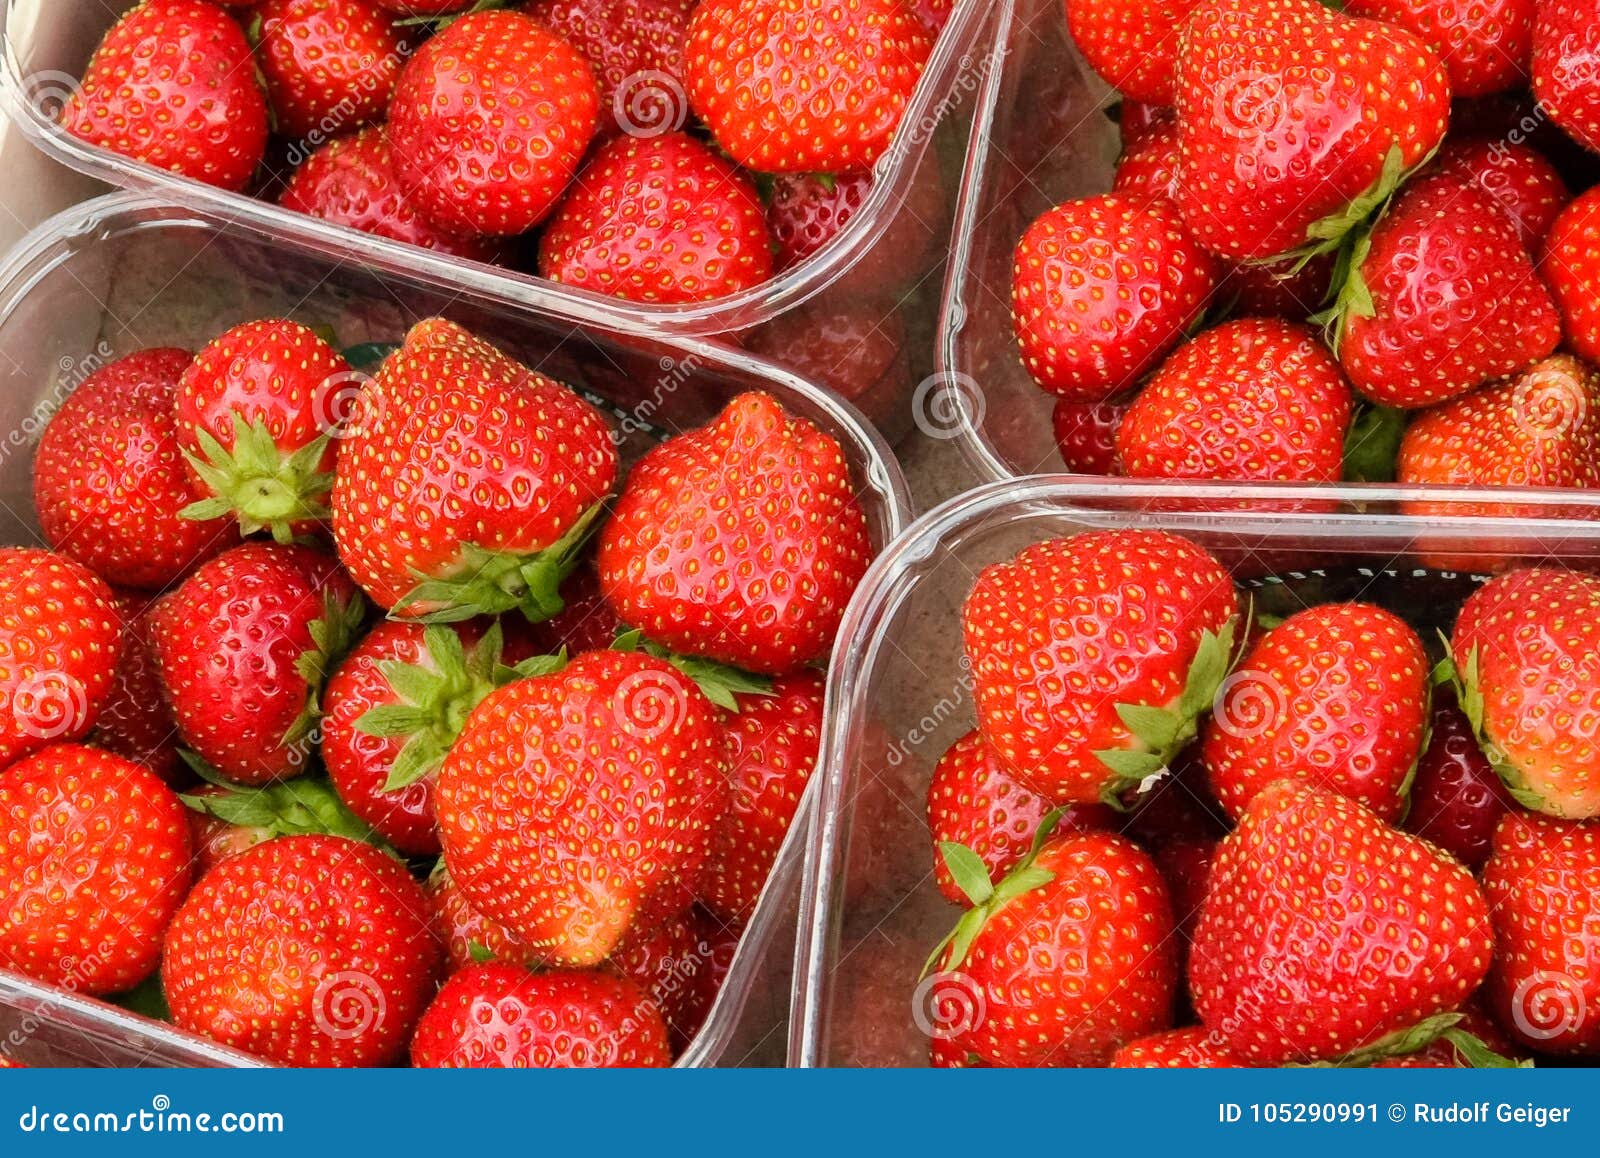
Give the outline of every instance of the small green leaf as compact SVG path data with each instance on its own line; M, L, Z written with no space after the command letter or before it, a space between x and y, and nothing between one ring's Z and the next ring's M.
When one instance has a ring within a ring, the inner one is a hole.
M369 709L355 721L355 729L365 735L381 738L408 736L426 727L431 721L430 713L412 704L382 704Z
M1533 1060L1520 1060L1507 1057L1494 1051L1477 1036L1457 1026L1444 1031L1441 1038L1450 1043L1467 1064L1467 1068L1533 1068Z
M1345 479L1352 482L1392 482L1396 476L1399 450L1407 422L1407 415L1402 409L1366 404L1359 410L1346 435L1344 446L1343 470Z
M1124 782L1122 786L1141 780L1166 768L1166 763L1158 754L1118 749L1097 751L1093 754L1113 772L1118 780Z
M1140 741L1156 752L1165 752L1176 742L1184 722L1180 715L1167 709L1135 704L1116 704L1115 709L1124 726Z
M1055 872L1031 864L1013 871L1006 876L995 888L993 900L996 907L1005 902L1042 887L1055 879Z
M494 961L494 954L484 945L479 942L471 941L468 947L469 958L474 964L484 964Z
M957 885L972 905L979 906L988 902L994 894L994 889L987 866L973 850L957 842L942 841L937 844L946 867Z

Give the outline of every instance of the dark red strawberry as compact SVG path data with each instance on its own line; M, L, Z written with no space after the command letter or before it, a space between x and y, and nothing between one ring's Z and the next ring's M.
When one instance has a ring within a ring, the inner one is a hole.
M902 311L869 309L858 299L834 302L824 297L782 313L748 335L744 348L774 360L810 381L828 388L854 405L894 445L908 434L915 421L913 402L916 385L910 365L910 344ZM860 264L851 271L851 291L861 288Z
M1175 111L1170 107L1123 99L1116 107L1116 118L1124 150L1131 150L1160 127L1173 124L1175 120Z
M1600 48L1600 30L1593 5L1586 0L1539 0L1534 7L1531 68L1531 87L1542 114L1591 151L1600 151L1600 79L1595 70L1595 54Z
M1117 459L1115 441L1117 432L1131 402L1115 399L1087 402L1059 398L1055 402L1052 414L1052 428L1056 444L1067 470L1074 473L1104 476L1117 474L1120 469Z
M540 624L531 626L531 635L538 645L528 650L529 655L539 652L554 653L564 649L571 655L609 648L627 629L604 599L597 572L592 563L581 564L562 587L563 610Z
M789 416L771 396L753 392L735 398L708 426L677 436L651 451L634 468L600 536L598 559L602 588L621 619L669 649L768 674L793 670L827 656L846 604L865 571L872 552L865 515L857 499L839 443L806 420Z
M1215 298L1219 303L1228 303L1233 314L1240 317L1278 317L1293 321L1306 321L1326 302L1335 264L1334 254L1321 254L1311 258L1302 265L1298 259L1282 259L1265 262L1248 262L1235 266L1225 274Z
M1198 0L1066 0L1065 7L1069 30L1085 61L1109 84L1130 99L1159 106L1171 106L1175 93L1173 76L1182 25Z
M1109 1068L1246 1068L1250 1064L1230 1052L1220 1036L1201 1025L1164 1031L1133 1040L1115 1052L1109 1063Z
M436 937L444 947L446 972L453 972L490 959L534 969L543 963L543 955L502 926L490 920L474 909L449 874L441 859L426 882L426 891L431 907L431 923Z
M1536 257L1550 228L1572 195L1558 170L1545 156L1529 146L1504 140L1465 139L1447 142L1437 157L1438 171L1468 178L1475 182L1511 220L1527 252Z
M780 272L799 264L825 245L860 211L874 185L873 174L864 171L838 174L784 174L774 178L766 213L775 252L775 267ZM896 254L898 261L912 261L906 254Z
M538 0L523 9L575 47L588 61L599 83L600 119L602 133L620 132L639 137L657 135L681 127L688 114L684 83L684 55L690 17L697 0Z
M1133 143L1124 136L1125 149L1118 161L1113 181L1113 191L1143 204L1158 200L1172 200L1180 152L1180 135L1175 121L1167 120L1151 126Z
M1591 362L1600 361L1600 257L1600 187L1581 194L1561 211L1547 234L1540 271L1558 306L1566 347Z
M223 9L201 0L146 0L130 9L108 32L91 59L80 86L62 110L62 124L67 132L95 145L182 176L230 190L241 190L249 182L264 154L268 132L267 105L257 81L250 46L240 28Z
M646 138L622 137L603 146L584 169L543 230L539 253L539 273L561 283L635 301L658 303L696 302L724 296L766 281L772 270L772 248L761 204L753 183L725 160L684 132Z
M46 540L115 584L150 589L164 588L202 559L235 542L238 535L226 521L193 522L180 517L180 512L200 497L184 467L173 412L178 382L192 357L179 349L149 349L121 358L96 371L68 396L44 430L34 462L33 494L41 528Z
M116 608L123 625L121 650L114 677L88 742L148 768L171 786L187 781L187 774L179 758L177 726L169 705L165 702L151 636L151 623L154 600L145 594L125 592L116 594Z
M1469 719L1462 713L1448 687L1435 689L1429 745L1417 765L1403 828L1444 849L1475 870L1489 857L1496 823L1514 804L1478 743Z
M76 993L99 994L130 989L155 970L160 959L163 935L191 882L188 825L177 797L151 771L106 751L70 744L55 744L6 769L0 780L0 965Z
M909 5L915 14L936 37L947 24L954 10L955 0L908 0Z
M666 1021L675 1054L683 1052L705 1023L738 943L737 931L696 907L652 931L629 936L610 959L610 966L636 983L657 1005Z
M427 924L425 897L399 861L365 844L334 836L283 836L224 859L199 881L170 925L161 964L163 988L175 1024L288 1067L381 1066L401 1057L412 1027L432 992L440 953Z
M375 0L260 0L248 27L272 108L275 130L289 137L320 139L383 118L408 47L402 30Z
M1532 47L1535 0L1492 0L1488 3L1464 3L1459 0L1352 0L1343 7L1347 14L1381 21L1411 31L1438 54L1447 71L1452 95L1457 98L1480 96L1526 85Z

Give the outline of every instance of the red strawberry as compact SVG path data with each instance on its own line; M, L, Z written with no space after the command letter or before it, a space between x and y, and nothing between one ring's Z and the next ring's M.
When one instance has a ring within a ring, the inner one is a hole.
M909 5L915 14L936 37L947 24L954 10L955 0L908 0Z
M554 653L564 649L570 654L607 649L627 630L606 601L601 590L598 573L589 562L579 567L561 588L564 609L532 629L539 646L531 650Z
M547 224L540 240L539 273L558 282L633 301L671 303L711 300L761 283L771 275L772 250L760 200L752 183L725 160L685 133L645 138L622 137L600 148Z
M1471 725L1447 688L1435 689L1429 744L1417 766L1404 828L1451 853L1474 870L1482 865L1491 852L1493 832L1501 816L1512 807L1511 798L1480 748Z
M178 438L200 494L210 496L184 511L185 518L208 521L234 514L244 535L269 529L278 542L288 544L296 534L313 534L330 515L327 505L337 448L334 439L344 404L356 386L355 373L346 361L310 328L283 318L244 323L227 331L203 348L183 372L175 402Z
M420 889L397 860L365 844L336 836L281 836L225 859L200 880L177 914L168 933L161 968L164 992L175 1024L284 1066L384 1066L400 1058L413 1024L433 990L439 952L426 921L427 904Z
M1421 840L1388 828L1364 807L1342 796L1293 781L1278 781L1255 795L1234 833L1222 842L1192 948L1188 975L1195 1008L1207 1028L1219 1034L1229 1051L1258 1066L1336 1058L1459 1006L1480 984L1490 964L1493 944L1488 908L1468 870Z
M565 386L533 372L453 323L435 318L416 325L358 396L340 450L333 497L335 537L341 560L374 600L398 616L461 619L519 608L533 621L560 611L559 585L576 564L576 551L616 479L617 452L602 416Z
M275 837L307 835L337 836L373 844L379 841L371 829L346 808L329 782L321 777L303 777L258 788L242 787L217 778L213 770L196 768L212 780L179 797L189 809L189 829L195 856L196 877L203 875L225 859Z
M1239 603L1229 575L1207 551L1187 540L1164 532L1131 530L1088 533L1039 543L981 573L961 612L966 654L971 663L979 728L1010 774L1051 801L1092 803L1162 770L1195 734L1198 715L1209 707L1225 672Z
M169 705L165 702L151 636L151 624L154 600L144 594L118 593L115 606L123 625L121 650L111 685L88 742L148 768L171 786L187 779L179 757L177 727Z
M974 728L955 742L943 755L936 766L927 793L928 826L935 848L934 866L936 883L947 900L965 906L967 899L938 850L945 843L961 844L972 851L987 869L991 883L997 885L1030 852L1038 828L1052 809L1050 804L1013 778ZM1071 805L1058 817L1055 832L1086 832L1114 829L1117 814L1104 804Z
M1407 785L1423 747L1427 727L1430 666L1417 632L1392 613L1366 603L1316 605L1292 616L1260 637L1225 681L1204 731L1203 757L1213 795L1236 821L1256 794L1274 780L1298 779L1359 801L1385 821L1397 821L1405 810Z
M195 564L236 540L232 527L220 520L198 523L180 518L180 512L199 497L183 465L173 412L177 383L191 356L178 349L149 349L118 359L90 375L64 402L44 430L34 462L34 500L45 539L116 584L157 590L174 581Z
M1123 99L1116 107L1116 117L1124 150L1131 150L1159 128L1175 123L1175 111L1170 107Z
M1181 30L1174 84L1181 145L1176 204L1198 241L1234 261L1278 255L1314 239L1331 239L1355 224L1441 141L1445 131L1450 93L1445 71L1437 56L1412 34L1389 24L1342 15L1312 0L1201 0Z
M987 1064L1006 1066L1102 1066L1126 1042L1169 1026L1177 980L1173 920L1164 884L1149 857L1128 840L1105 832L1050 838L998 886L991 886L982 865L959 855L960 846L947 846L947 860L973 905L937 955L939 972L930 992L936 1009L947 1000L973 999L974 1013L950 1040Z
M1600 27L1596 21L1597 10L1591 0L1540 0L1535 6L1532 37L1531 86L1541 113L1591 151L1600 151L1600 77L1595 74L1594 56L1600 45Z
M1572 195L1560 173L1544 155L1527 146L1508 141L1463 139L1446 143L1437 157L1437 171L1472 179L1511 220L1524 247L1536 258L1551 227Z
M1167 120L1152 126L1134 142L1129 142L1124 134L1125 149L1118 161L1113 181L1113 191L1144 205L1157 200L1171 200L1174 196L1174 186L1180 154L1180 135L1175 121Z
M1131 403L1127 400L1105 400L1089 402L1060 398L1055 402L1052 414L1052 429L1057 447L1068 472L1105 476L1119 473L1115 444L1116 434Z
M1590 362L1600 361L1600 261L1595 260L1600 251L1600 186L1580 195L1562 210L1547 234L1540 270L1550 289L1559 310L1566 346Z
M1600 600L1600 577L1550 568L1530 568L1500 576L1481 587L1464 603L1451 637L1451 656L1463 685L1462 708L1485 745L1488 756L1520 804L1552 815L1582 819L1600 814Z
M837 172L870 168L890 142L935 40L903 0L850 0L846 5L824 0L701 0L693 13L686 52L686 81L691 105L736 163L761 172Z
M697 0L538 0L523 9L568 42L588 61L599 83L600 120L602 133L624 132L633 136L657 135L680 127L688 113L683 83L685 46L690 17Z
M1223 323L1182 346L1165 361L1134 400L1117 432L1117 451L1124 471L1132 477L1331 482L1342 476L1344 442L1354 409L1351 392L1336 362L1308 328L1277 319L1251 318Z
M1174 71L1181 27L1198 0L1114 0L1066 0L1065 9L1070 34L1087 63L1109 84L1130 99L1159 106L1171 106L1174 98Z
M747 335L744 348L769 358L814 383L830 389L856 407L894 445L908 433L914 422L912 401L915 390L906 325L900 310L881 311L866 307L859 298L833 302L825 297L786 311ZM852 293L860 287L862 264L851 270Z
M1473 97L1525 86L1533 39L1535 0L1493 0L1489 3L1462 3L1458 0L1352 0L1343 7L1347 14L1381 21L1411 31L1439 55L1447 71L1453 97Z
M1250 1064L1231 1053L1219 1035L1200 1025L1164 1031L1131 1041L1115 1052L1109 1063L1109 1068L1246 1068Z
M865 571L873 548L839 443L806 420L789 416L771 396L752 392L733 399L710 425L678 436L652 450L635 466L600 536L598 559L602 588L619 617L669 649L772 675L792 670L827 656L846 604Z
M591 966L606 957L643 912L696 877L709 853L711 834L728 801L725 760L713 706L690 680L664 661L633 651L585 653L559 673L520 680L490 695L471 716L437 776L434 802L447 866L473 907L564 967Z
M372 127L333 140L307 158L290 177L278 200L282 207L382 237L473 260L492 261L498 246L487 239L459 236L437 228L410 203L396 178L392 148L382 128Z
M163 682L185 744L229 780L253 786L301 774L310 758L323 683L356 634L365 611L360 595L332 558L308 548L246 542L202 566L157 606L152 621L153 639Z
M714 914L732 923L747 921L753 913L816 764L823 725L824 680L818 671L804 670L775 679L770 694L738 696L738 710L726 719L723 729L731 791L727 807L712 836L712 850L696 888L696 896Z
M0 778L0 964L53 985L92 995L131 989L157 968L166 927L191 883L188 827L179 800L152 772L113 754L73 744L57 743L8 768Z
M593 971L530 973L514 965L490 963L470 966L451 975L422 1016L411 1045L411 1064L425 1068L586 1068L670 1066L667 1028L654 1004L631 980Z
M518 12L487 11L464 15L426 42L402 69L389 109L388 129L398 180L410 203L438 228L461 235L511 235L529 230L550 212L574 173L597 128L599 108L595 78L579 52L532 17Z
M1488 985L1500 1024L1521 1042L1539 1052L1586 1057L1600 1056L1600 825L1514 813L1504 816L1495 832L1493 853L1484 869L1484 887L1492 907L1498 953Z
M1515 1059L1518 1048L1489 1016L1476 1003L1464 1007L1459 1013L1435 1019L1437 1025L1451 1018L1459 1018L1442 1031L1436 1038L1412 1052L1382 1058L1371 1063L1371 1068L1517 1068L1531 1065L1531 1061Z
M431 905L431 924L436 937L444 947L446 972L454 972L489 958L533 969L543 964L542 955L511 932L475 910L451 877L441 859L428 879L425 889Z
M778 271L785 271L801 263L831 240L858 214L873 189L874 179L871 171L835 174L783 174L774 178L766 215L776 253L775 266ZM904 253L896 253L896 260L910 264L915 260Z
M1215 297L1218 302L1231 302L1231 312L1238 317L1278 317L1293 321L1305 321L1313 315L1326 300L1335 264L1334 254L1322 254L1311 258L1302 265L1294 258L1265 262L1248 262L1234 267L1227 272Z
M29 548L0 547L0 769L56 741L71 741L88 733L111 693L122 642L122 626L111 589L83 566L64 556Z
M1101 400L1133 384L1182 338L1201 313L1217 283L1217 264L1195 244L1168 201L1143 204L1113 193L1067 202L1046 213L1031 225L1015 248L1011 315L1024 362L1036 382L1056 395L1083 400Z
M738 944L738 933L699 909L693 909L652 931L628 936L608 964L638 985L658 1006L668 1027L675 1054L683 1052L699 1032L710 1011Z
M393 19L375 0L260 0L248 28L257 48L256 59L265 82L277 131L290 137L310 137L355 128L383 117L404 59L406 41Z
M1334 339L1342 366L1356 389L1379 404L1416 409L1453 398L1492 378L1518 371L1553 352L1561 338L1559 317L1510 219L1472 179L1442 172L1416 180L1405 189L1371 234L1369 251L1357 246L1354 271L1336 306L1343 334Z
M241 29L223 9L201 0L146 0L129 10L109 31L93 55L80 87L63 108L62 124L66 131L90 143L188 178L234 191L244 189L264 155L268 131L267 105L256 79L251 49Z

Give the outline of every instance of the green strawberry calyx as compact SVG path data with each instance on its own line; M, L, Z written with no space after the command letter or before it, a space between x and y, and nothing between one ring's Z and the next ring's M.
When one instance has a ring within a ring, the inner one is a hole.
M1413 1026L1392 1033L1367 1046L1359 1048L1337 1059L1298 1064L1289 1068L1368 1068L1381 1061L1408 1056L1421 1052L1441 1040L1451 1044L1465 1064L1462 1068L1531 1068L1533 1062L1508 1058L1492 1050L1481 1038L1459 1027L1464 1018L1461 1012L1447 1012L1427 1018Z
M262 418L249 423L241 413L233 411L233 448L225 448L209 429L195 428L200 454L183 449L185 460L211 494L181 509L180 516L189 520L206 521L231 516L236 517L242 534L248 536L267 530L280 545L293 542L295 524L326 521L332 516L327 500L333 485L333 473L320 468L333 434L325 433L290 453L279 446Z
M353 645L366 618L365 598L359 594L342 601L331 589L322 592L323 614L307 625L313 644L295 659L295 669L307 685L306 700L300 712L286 733L282 743L292 745L309 737L321 716L321 694L329 676Z
M1459 706L1471 725L1481 751L1514 799L1523 806L1533 811L1544 812L1549 810L1545 797L1530 788L1521 769L1516 766L1505 751L1493 740L1485 721L1485 702L1480 683L1479 651L1476 646L1470 649L1464 665L1455 664L1449 639L1445 638L1446 654L1433 671L1434 685L1449 683L1455 687Z
M458 13L427 15L416 15L395 20L394 24L398 27L424 26L436 34L463 17L477 13L507 8L513 0L477 0L471 7Z
M1343 476L1347 482L1392 482L1396 478L1398 455L1407 422L1406 411L1396 408L1367 403L1360 407L1346 435L1343 452Z
M771 696L774 688L770 679L739 668L702 657L675 654L660 645L645 639L639 630L629 630L619 634L611 646L613 650L644 653L667 662L693 681L713 704L735 714L741 710L736 695Z
M239 827L261 829L270 837L294 835L337 835L391 851L382 839L348 809L325 777L302 777L261 787L247 787L230 782L195 753L183 751L180 756L203 781L225 791L215 794L184 793L179 798L190 809Z

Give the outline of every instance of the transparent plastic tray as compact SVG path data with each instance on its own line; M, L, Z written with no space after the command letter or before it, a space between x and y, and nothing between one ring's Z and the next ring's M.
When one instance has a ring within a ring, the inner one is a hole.
M730 397L748 389L764 389L841 441L877 544L884 547L909 519L909 499L898 467L883 441L847 404L777 365L706 339L647 338L552 316L497 296L461 288L427 270L383 272L246 220L221 221L145 194L120 193L86 203L46 221L12 251L0 279L0 542L38 542L30 482L33 446L53 406L99 365L141 347L165 344L195 348L237 322L278 314L332 327L342 345L398 340L412 322L437 313L452 317L549 375L583 390L612 412L635 454L654 436L703 424ZM94 1000L54 991L0 971L0 1044L19 1061L40 1063L238 1065L240 1054ZM799 854L809 828L810 793L736 955L731 971L707 1024L680 1061L689 1066L764 1059L774 1047L781 1058Z

